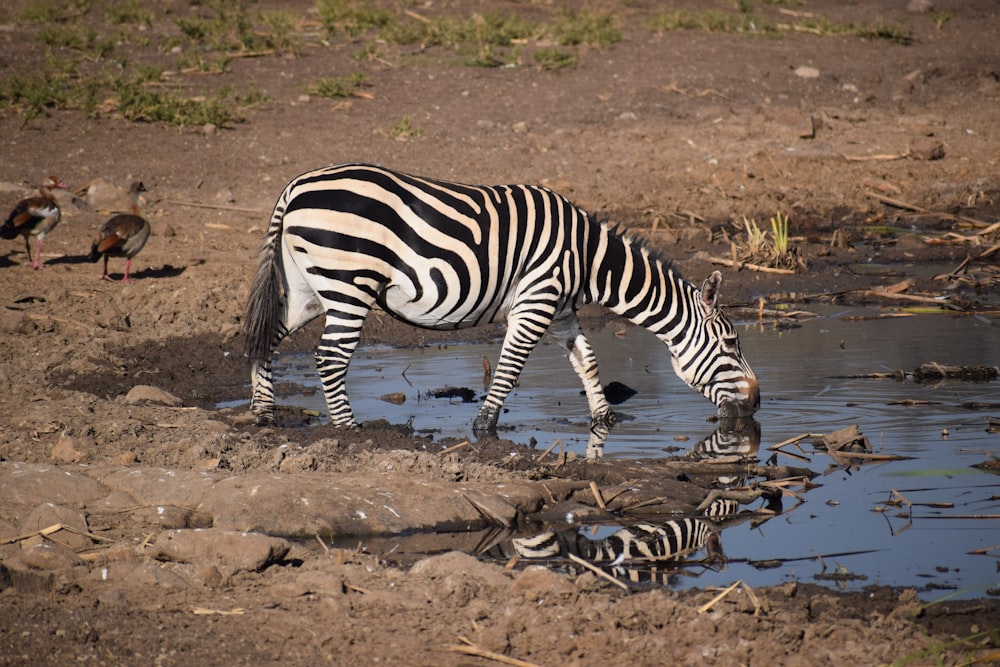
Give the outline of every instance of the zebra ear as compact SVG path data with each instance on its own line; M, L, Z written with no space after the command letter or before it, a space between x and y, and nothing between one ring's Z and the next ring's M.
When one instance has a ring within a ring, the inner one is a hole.
M701 301L707 313L716 308L717 304L719 289L722 283L722 275L719 271L715 271L704 281L701 292Z

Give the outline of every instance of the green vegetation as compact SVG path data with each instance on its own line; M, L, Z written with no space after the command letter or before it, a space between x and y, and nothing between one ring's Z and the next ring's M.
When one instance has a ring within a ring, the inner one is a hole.
M789 245L788 218L782 215L780 211L775 216L771 218L770 221L775 249L779 255L787 254Z
M775 35L785 32L806 32L822 36L849 35L870 39L887 39L905 44L912 41L912 34L902 26L892 26L881 21L873 25L837 24L822 16L814 15L803 15L790 22L773 20L753 13L753 6L741 1L737 12L712 9L697 11L673 9L663 11L647 21L647 27L662 32L685 30L713 32L761 34ZM775 0L767 4L781 4Z
M459 57L443 60L476 67L533 64L548 71L577 66L583 48L608 48L625 38L615 14L584 8L553 8L545 3L515 3L509 11L458 15L432 5L362 0L314 0L320 31L313 31L299 12L256 8L243 0L191 0L179 10L140 0L33 0L16 16L47 49L47 63L30 74L15 74L0 82L0 108L16 109L27 123L53 109L81 110L90 115L117 113L130 120L156 121L180 125L235 122L243 109L267 97L262 91L251 90L240 96L229 90L200 95L180 90L208 79L161 81L165 68L185 73L224 73L236 58L299 54L308 40L321 47L334 43L356 43L354 59L364 62L435 57L433 53L450 52ZM837 24L813 13L771 10L775 6L799 7L804 0L763 0L759 10L752 0L735 0L706 10L663 9L645 23L649 29L660 31L687 30L778 35L791 30L821 35L848 35L907 43L911 38L906 28L882 22L871 25ZM323 97L341 98L353 95L368 79L360 72L344 77L325 77L304 87L305 92ZM114 52L121 43L153 44L173 67L125 61ZM946 11L929 15L939 30L952 18ZM413 136L418 133L404 121L393 136ZM166 92L165 83L180 87Z
M307 94L332 99L351 97L365 82L367 78L363 72L356 72L349 75L337 77L324 77L311 84L302 87Z
M755 220L743 217L743 226L744 238L738 238L732 242L734 257L739 261L775 268L794 269L803 265L789 242L789 219L779 212L770 219L771 231L770 237L766 230L760 229Z
M622 35L613 16L609 13L594 14L585 10L580 11L562 10L559 14L555 23L550 29L560 45L565 46L587 45L594 46L608 46L622 40Z
M555 47L544 47L534 52L533 56L535 60L543 69L552 70L575 66L577 62L578 58L576 54L565 51Z
M421 136L425 133L423 130L414 126L410 116L406 115L397 125L390 130L390 135L396 139L402 141Z

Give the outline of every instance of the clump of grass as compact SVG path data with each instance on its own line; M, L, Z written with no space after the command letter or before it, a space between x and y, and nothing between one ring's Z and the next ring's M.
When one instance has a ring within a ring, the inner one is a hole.
M394 22L395 18L390 12L382 9L371 7L366 3L356 3L351 0L318 0L317 9L320 20L327 33L332 36L342 31L350 37L356 37L370 30L376 30L387 26Z
M771 230L770 234L758 226L755 220L743 218L743 231L745 236L732 242L734 257L737 261L750 263L769 267L789 269L806 268L797 253L789 244L789 219L779 212L770 219Z
M360 71L351 74L337 77L324 77L311 84L304 85L303 90L308 94L331 99L346 98L352 95L363 86L367 79L366 75Z
M551 30L560 45L567 46L585 45L598 46L606 46L622 41L622 34L613 15L609 13L595 13L585 10L562 10L559 15Z
M69 16L80 13L80 8L70 3L61 2L58 0L40 0L33 2L29 2L20 16L21 20L31 23L40 24L51 24L64 19Z
M50 110L79 110L93 117L105 87L104 81L97 77L81 77L74 61L49 54L46 58L45 66L30 74L15 74L0 82L0 108L14 109L19 112L25 125L35 119L43 116Z
M414 125L410 116L406 115L399 123L390 130L390 135L394 138L400 141L404 141L424 135L424 131Z
M57 23L46 26L36 33L36 40L48 46L66 48L83 52L96 61L111 52L114 45L112 40L100 37L97 31L84 26L77 22Z
M116 2L111 2L106 6L104 14L108 22L115 25L152 26L153 16L153 12L137 0L120 0Z
M229 99L232 93L228 90L223 90L211 97L184 97L175 93L155 90L145 86L142 81L128 80L116 85L115 108L122 117L130 121L162 122L179 127L206 125L224 126L242 120Z
M261 37L268 46L276 51L297 54L301 51L301 42L297 35L301 22L297 15L288 11L272 11L260 11L260 21L270 30Z
M780 211L774 216L770 220L773 237L773 241L776 252L780 255L787 254L789 246L788 218L782 215Z
M557 47L544 47L537 50L533 53L533 57L536 62L542 69L551 70L557 70L575 66L578 61L578 56L574 53L566 51Z
M947 11L931 10L928 14L934 23L937 30L942 30L945 24L946 24L952 19L952 14Z
M671 9L659 13L646 22L651 29L663 32L685 30L697 30L709 32L722 32L729 33L759 30L763 26L762 22L756 21L746 12L734 13L711 9L695 12L683 9Z

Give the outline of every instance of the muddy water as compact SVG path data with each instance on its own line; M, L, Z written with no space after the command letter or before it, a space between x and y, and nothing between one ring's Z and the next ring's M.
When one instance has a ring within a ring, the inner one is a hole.
M877 452L911 458L844 469L811 447L811 439L788 449L808 458L804 461L778 453L776 463L805 466L821 474L799 500L785 499L783 514L752 528L747 523L724 529L720 537L729 564L721 571L689 567L672 581L679 586L727 585L740 578L751 585L771 585L799 579L853 590L871 584L918 586L929 600L952 592L961 597L977 597L1000 585L1000 478L969 466L1000 456L1000 434L987 432L988 416L1000 417L1000 383L946 382L935 385L854 376L913 369L926 362L971 366L1000 366L1000 328L995 320L934 314L882 319L856 319L880 313L853 309L849 311L828 310L793 327L747 324L740 330L744 349L759 377L763 404L756 418L761 427L760 461L772 456L767 447L805 433L826 433L856 423ZM605 457L659 456L684 453L713 432L714 406L685 387L673 374L665 348L645 331L611 325L589 333L601 363L603 382L622 382L639 392L615 409L624 416L603 447ZM447 386L469 387L483 394L483 356L495 363L499 345L453 345L414 350L363 348L352 363L348 387L358 420L385 418L394 423L411 421L416 430L469 438L477 404L431 397L431 390ZM543 345L533 354L499 424L505 437L547 448L557 437L582 456L587 449L587 405L567 360L556 345ZM310 357L288 357L277 368L286 380L318 385ZM325 412L320 392L282 400ZM398 391L407 399L397 406L378 397ZM914 505L888 505L894 491ZM969 409L968 403L993 403L993 409ZM994 546L989 555L969 554Z

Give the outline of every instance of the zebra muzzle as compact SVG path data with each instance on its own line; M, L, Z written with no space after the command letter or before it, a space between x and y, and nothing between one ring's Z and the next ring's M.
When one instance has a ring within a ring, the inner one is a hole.
M718 407L720 417L728 418L733 417L748 417L754 415L759 408L760 404L759 386L755 377L749 377L746 386L739 395L727 401L721 402Z

